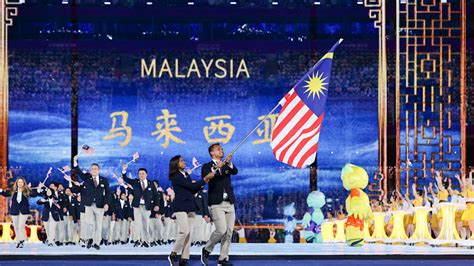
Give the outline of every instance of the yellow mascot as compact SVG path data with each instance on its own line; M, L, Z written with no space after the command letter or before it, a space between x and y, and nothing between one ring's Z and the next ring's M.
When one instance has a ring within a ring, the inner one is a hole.
M348 216L345 226L346 228L346 243L350 246L362 246L364 243L364 220L369 221L372 217L372 212L368 196L363 190L368 184L368 174L364 169L355 165L348 163L343 168L341 174L341 178L343 182L343 185L346 190L350 191L350 195L346 198L346 208Z

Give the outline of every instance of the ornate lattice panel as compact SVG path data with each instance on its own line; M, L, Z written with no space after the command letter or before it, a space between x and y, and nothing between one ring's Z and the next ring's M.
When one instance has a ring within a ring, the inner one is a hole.
M419 185L425 185L434 180L435 171L440 171L444 177L452 177L457 174L461 174L463 157L463 134L462 130L463 108L461 99L465 93L461 76L463 34L462 9L465 1L455 0L406 0L399 3L399 19L398 23L399 45L399 56L398 65L400 73L397 102L399 113L399 158L400 162L399 187L401 191L408 193L414 181ZM457 182L452 185L457 186Z
M386 0L364 0L363 4L368 10L369 18L374 19L373 24L374 28L378 29L378 89L378 123L379 127L378 134L378 170L373 174L368 186L369 196L372 198L382 199L387 197L387 192L388 188L387 183L387 178L389 175L389 171L387 163L387 63L386 40Z
M9 88L8 83L8 28L13 25L13 17L18 15L18 5L22 4L23 2L19 0L0 0L0 80L0 188L5 189L8 182L7 178L8 168L8 112L8 92ZM5 197L0 197L0 220L2 222L7 211L7 201Z

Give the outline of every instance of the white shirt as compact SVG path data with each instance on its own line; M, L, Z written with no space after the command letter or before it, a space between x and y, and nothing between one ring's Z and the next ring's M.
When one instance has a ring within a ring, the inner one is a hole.
M140 180L140 185L143 184L141 182L143 182L144 188L145 189L146 189L148 185L147 184L147 180L145 179L146 180L141 181L143 180Z
M18 190L17 192L17 196L16 199L18 203L20 203L22 199L22 191Z
M226 199L228 199L228 195L225 190L224 188L223 190L223 197L224 201ZM213 159L213 161L215 164L219 164L217 163L219 162ZM219 168L218 170L221 175L222 175L221 169ZM232 164L228 165L232 168L233 168L233 165Z
M213 159L212 160L214 163L214 165L217 165L218 163L219 162ZM214 173L218 171L220 174L221 172L219 167L217 170L213 171ZM212 168L211 169L212 171Z
M123 210L125 202L124 200L120 200L121 207Z
M93 177L94 180L92 180L98 184L99 184L99 176L93 176Z
M143 181L144 190L144 192L147 187L147 180L145 179L146 180L141 181L143 180L139 180L140 184L140 187ZM145 203L143 196L140 200L140 204L145 204Z
M69 202L70 203L72 203L72 196L68 196ZM69 216L70 215L69 210L67 210L66 215Z

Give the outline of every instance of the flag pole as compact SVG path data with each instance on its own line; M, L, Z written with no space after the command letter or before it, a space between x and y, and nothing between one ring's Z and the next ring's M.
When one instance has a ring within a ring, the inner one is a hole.
M280 106L280 103L278 103L261 121L254 127L252 131L246 135L246 136L232 151L229 155L233 155L250 136L255 132L268 117Z

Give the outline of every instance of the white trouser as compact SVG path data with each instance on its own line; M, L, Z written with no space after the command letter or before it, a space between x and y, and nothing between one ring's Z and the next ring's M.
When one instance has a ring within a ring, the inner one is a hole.
M115 223L112 234L111 235L111 240L114 241L120 240L120 236L121 231L120 231L122 223L122 220L118 220L118 218L115 222Z
M26 239L25 232L25 225L27 220L29 216L28 214L26 215L20 213L19 215L13 215L11 216L15 233L16 235L16 242L19 243L20 241L24 241Z
M215 226L214 223L206 223L205 228L205 241L208 241L210 238L211 233L215 230Z
M56 241L63 242L65 242L67 233L66 230L66 226L67 228L65 220L61 220L57 222L56 231Z
M179 228L179 226L177 222L176 223L176 219L172 219L171 222L172 226L171 227L170 236L172 240L176 240L178 234Z
M154 242L155 240L155 235L156 227L155 229L156 225L155 218L150 218L149 222L149 226L148 231L149 229L149 240L150 242Z
M129 222L126 220L118 220L115 222L114 231L114 239L115 241L119 241L126 242L128 235L128 226Z
M190 253L190 249L191 243L194 224L195 212L176 212L176 222L179 226L179 232L178 232L175 244L173 248L173 252L180 254L182 259L189 259Z
M174 226L173 221L174 220L168 217L165 217L164 222L164 228L163 232L162 237L164 241L167 241L172 239L172 227Z
M219 260L222 260L228 258L229 252L235 221L235 210L234 205L229 202L223 201L221 204L215 205L210 206L210 210L216 229L212 233L205 247L204 247L208 252L212 252L216 244L220 242L221 246Z
M144 205L139 205L141 206L137 208L133 208L134 214L135 224L135 228L133 228L137 231L138 237L138 239L142 241L143 242L149 242L150 238L150 233L149 229L150 225L150 219L151 211L146 209Z
M132 241L140 241L140 233L141 231L138 225L139 223L135 217L134 219L131 223L131 237Z
M89 239L92 238L94 244L99 245L102 237L102 225L104 213L104 209L102 208L97 208L94 202L91 206L86 206L85 209L85 218L87 222L86 231L87 231L86 235Z
M133 240L133 227L134 221L128 221L128 230L129 230L127 234L127 235L130 240Z
M193 242L200 242L205 241L204 237L205 225L205 221L202 215L196 215L194 221L194 225Z
M111 224L111 216L105 216L104 214L102 222L102 232L101 237L103 240L107 240L109 239L109 235Z
M50 243L55 243L56 239L56 234L57 226L58 222L56 221L51 217L52 216L50 213L50 216L48 220L47 222L43 222L45 227L47 238L47 242Z
M116 225L116 221L111 220L113 221L110 222L109 235L109 239L108 237L109 242L114 241L113 237L114 235Z
M161 216L157 217L159 218L153 218L152 221L153 227L152 225L153 231L153 241L157 241L162 240L162 237L164 228L163 223L161 219Z
M68 242L74 242L75 244L77 237L77 224L75 224L72 216L66 216L64 221L66 225L66 236L65 241Z
M86 238L86 231L87 223L85 217L85 213L81 212L80 214L79 229L79 233L80 239L85 240Z

